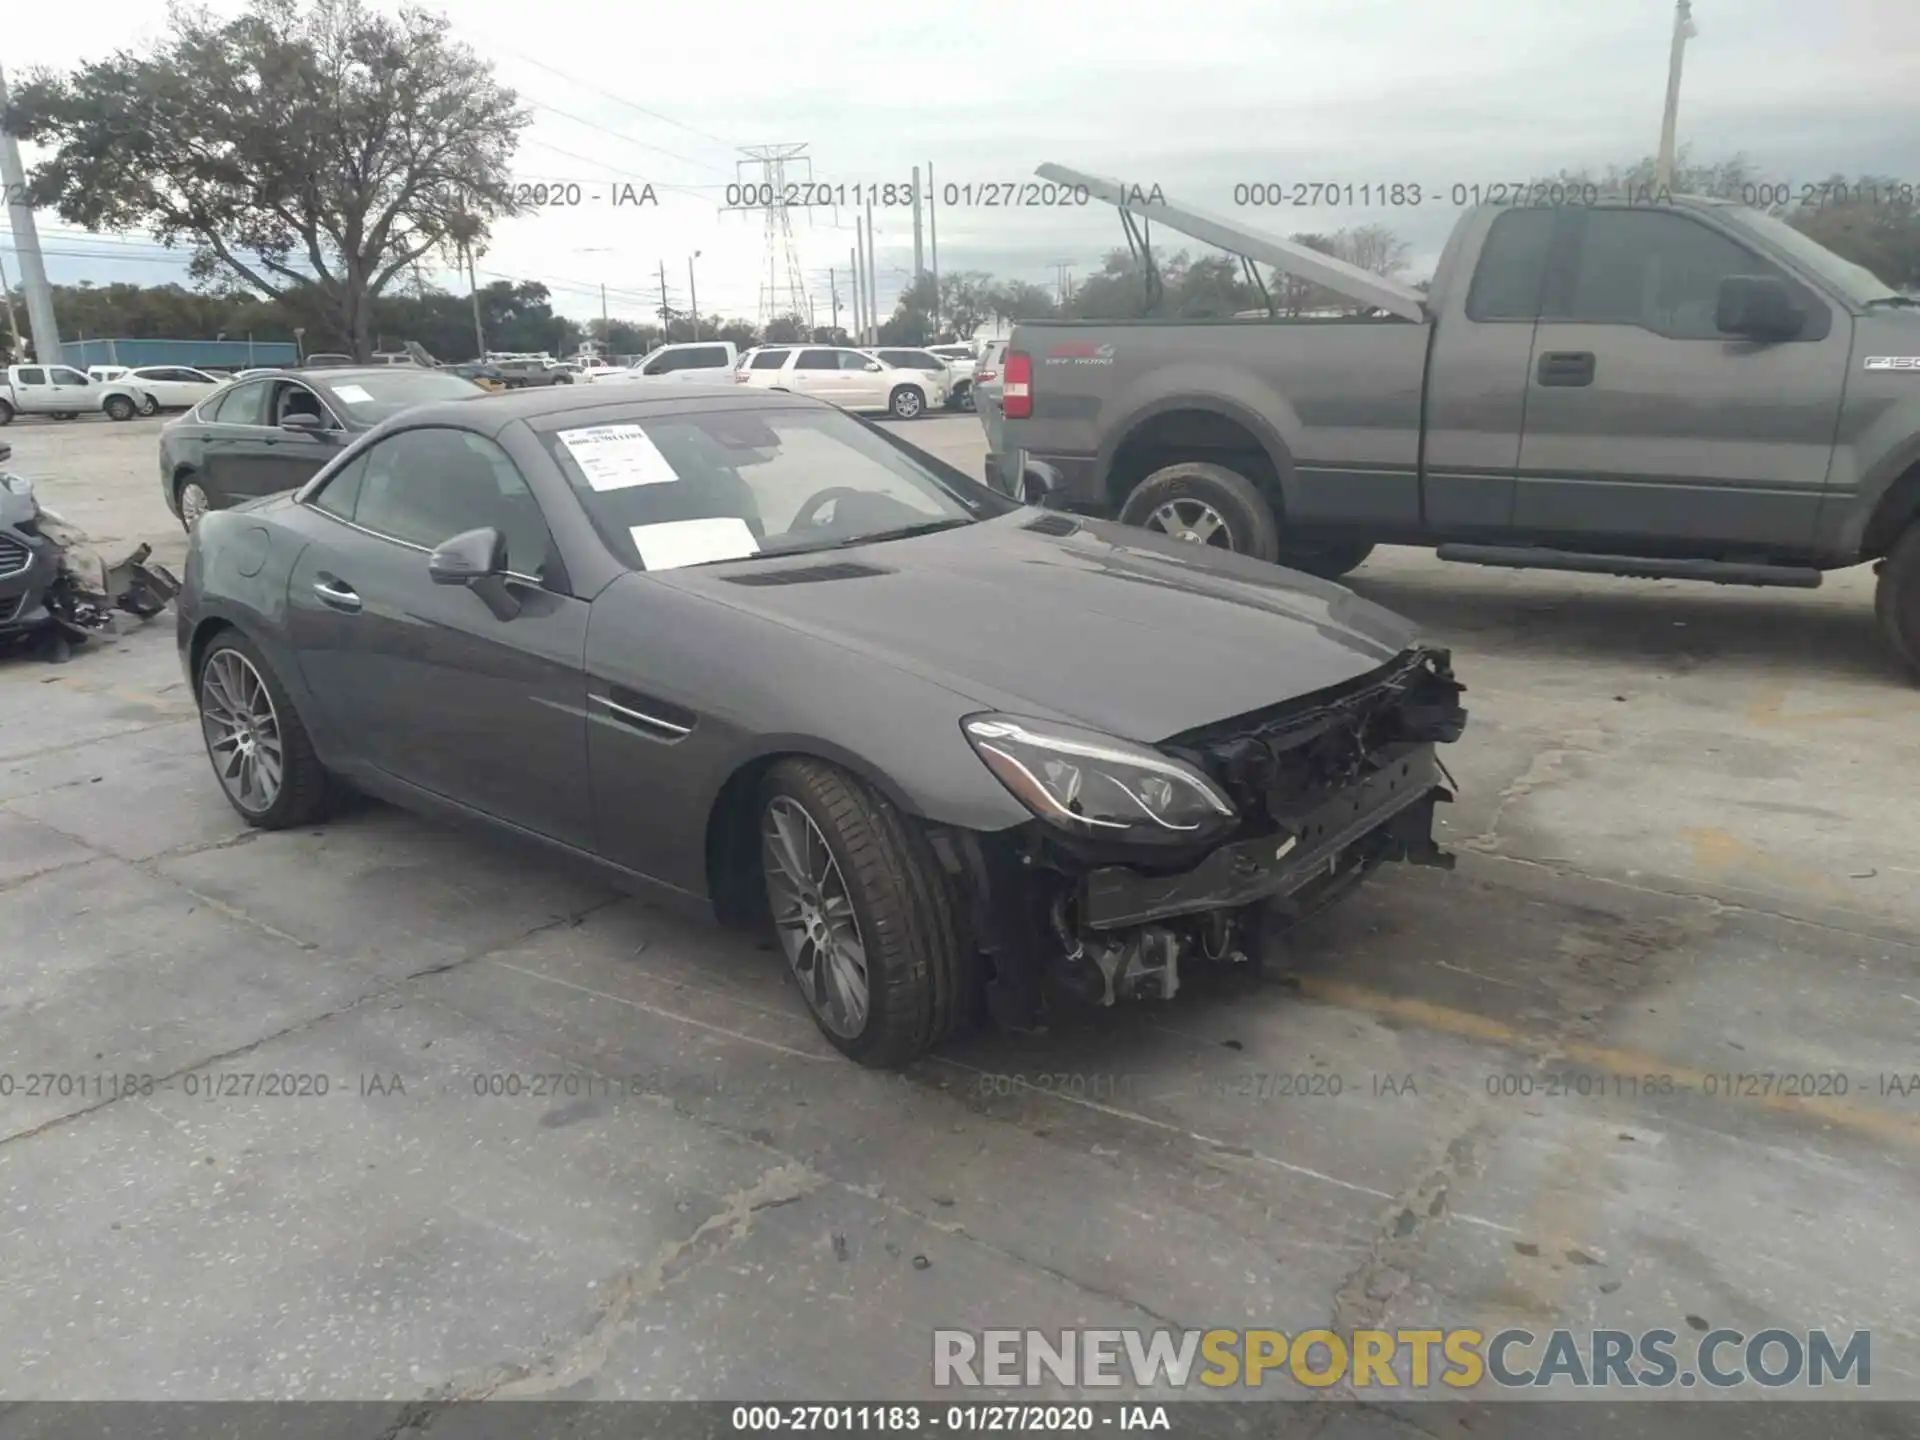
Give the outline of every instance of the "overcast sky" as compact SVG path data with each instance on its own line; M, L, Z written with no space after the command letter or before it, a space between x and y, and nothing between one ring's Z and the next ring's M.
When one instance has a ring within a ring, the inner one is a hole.
M719 212L728 184L758 173L738 166L741 146L805 142L815 183L906 183L914 164L933 167L933 191L1029 178L1043 160L1119 176L1282 233L1381 221L1414 245L1413 278L1428 271L1455 214L1446 188L1637 159L1657 145L1673 9L1672 0L1249 0L1186 0L1175 7L1054 0L924 7L851 0L810 8L758 0L662 5L589 1L461 0L455 26L534 111L514 170L522 180L580 182L582 202L503 223L480 278L538 279L552 288L557 309L583 319L598 315L603 282L613 317L640 318L657 299L661 263L673 304L684 308L693 252L700 311L757 318L767 267L763 217ZM1803 181L1870 170L1920 182L1919 0L1693 0L1698 36L1688 45L1679 134L1699 160L1745 152L1771 179ZM1122 239L1114 211L954 206L938 208L938 264L1053 284L1057 261L1083 272ZM84 25L62 6L10 5L0 44L8 75L42 63L63 68L160 34L165 18L159 0L86 0ZM39 222L55 282L183 278L185 258L158 251L146 237L88 238L44 213ZM1420 208L1234 210L1234 186L1253 182L1420 183L1428 196ZM835 266L845 319L852 212L793 212L801 263L823 322ZM913 267L911 209L875 208L881 310L889 309ZM613 186L652 182L661 201L653 209L610 206ZM0 250L17 285L17 258Z

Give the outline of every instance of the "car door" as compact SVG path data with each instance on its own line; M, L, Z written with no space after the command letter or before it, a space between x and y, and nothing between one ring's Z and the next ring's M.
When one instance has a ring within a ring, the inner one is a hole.
M796 392L834 403L841 403L846 389L840 369L837 351L826 348L805 348L796 352L785 373L785 384Z
M273 464L279 436L269 431L267 416L273 381L265 378L236 383L201 412L208 425L202 444L203 480L214 504L223 507L240 500L271 494L287 487L278 484Z
M324 467L351 436L332 405L314 388L294 379L271 380L267 412L267 432L262 442L266 453L263 465L273 494L301 487ZM292 414L307 414L319 417L322 427L318 432L301 432L282 429L283 422Z
M840 371L839 380L841 388L836 402L851 410L881 410L886 409L894 376L883 364L872 356L853 350L841 350L837 352Z
M164 367L136 373L134 377L141 387L152 393L160 406L169 409L183 409L190 408L218 388L219 382L202 372L186 367Z
M1590 543L1651 537L1721 547L1795 551L1809 546L1830 463L1851 346L1851 317L1702 214L1676 209L1622 206L1565 212L1535 332L1514 508L1514 526L1534 538L1567 537ZM1715 322L1720 283L1735 276L1772 276L1787 282L1807 320L1796 340L1765 343L1721 333Z
M82 371L67 366L52 365L46 371L50 387L48 394L51 408L60 413L81 414L97 409L99 405L99 388L93 380Z
M584 652L589 604L573 597L544 515L514 461L490 439L454 427L417 427L388 434L332 476L310 500L312 541L296 562L289 592L290 625L300 670L331 728L362 762L406 783L535 834L586 850L594 843L587 771ZM491 525L507 537L510 593L521 603L518 615L501 620L471 588L433 584L426 565L432 548L460 533Z

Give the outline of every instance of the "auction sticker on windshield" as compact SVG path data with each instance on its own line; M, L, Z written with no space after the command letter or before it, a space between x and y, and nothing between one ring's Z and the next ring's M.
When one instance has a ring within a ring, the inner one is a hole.
M718 517L666 522L630 527L629 535L647 571L656 571L745 557L759 553L758 543L745 521L737 517Z
M351 405L370 403L373 397L363 388L357 385L345 384L334 387L335 396Z
M675 482L680 478L642 427L632 424L609 424L561 431L559 437L594 491L604 492L645 485Z

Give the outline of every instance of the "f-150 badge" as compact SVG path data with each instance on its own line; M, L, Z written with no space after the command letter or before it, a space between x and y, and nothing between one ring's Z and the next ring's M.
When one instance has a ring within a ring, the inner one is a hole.
M1110 343L1098 343L1075 341L1056 345L1048 353L1043 362L1048 365L1111 365L1114 360L1114 346Z
M1900 371L1920 374L1920 356L1893 356L1865 357L1864 368L1869 371Z

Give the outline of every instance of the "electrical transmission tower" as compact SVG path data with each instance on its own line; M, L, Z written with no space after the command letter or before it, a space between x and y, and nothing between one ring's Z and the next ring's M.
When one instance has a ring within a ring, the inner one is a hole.
M765 280L761 287L760 322L763 328L774 319L789 315L799 316L808 329L810 339L814 322L812 301L804 279L791 218L792 201L798 196L806 210L805 198L812 188L811 165L804 143L741 147L748 158L737 163L741 183L735 188L741 203L722 208L746 212L759 211L765 214Z

